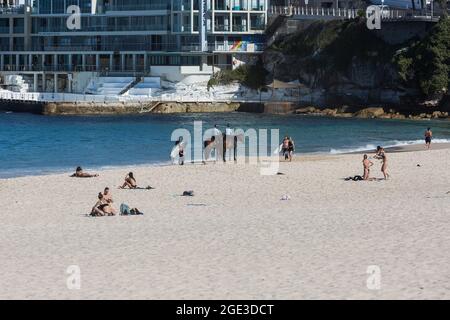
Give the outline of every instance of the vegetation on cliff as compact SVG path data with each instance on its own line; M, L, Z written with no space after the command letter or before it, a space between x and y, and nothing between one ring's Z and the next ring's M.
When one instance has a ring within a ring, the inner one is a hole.
M259 89L264 86L265 82L265 78L268 72L265 70L261 61L259 61L253 65L242 65L237 68L233 70L222 70L214 74L212 78L208 81L208 90L212 87L218 85L225 85L229 84L233 82L237 82L241 83L247 87L251 89Z
M400 77L404 83L413 83L420 88L421 92L426 96L430 97L442 94L449 91L450 83L450 18L444 16L431 30L427 36L423 40L415 42L405 49L400 52L395 58Z
M305 64L309 66L308 71L313 72L317 68L343 72L347 70L354 57L369 61L387 61L395 50L390 46L387 45L370 30L366 26L365 20L358 18L358 19L343 21L336 20L327 22L319 21L314 23L304 30L295 34L286 37L274 43L270 49L280 52L287 55L294 55L301 59L306 59Z

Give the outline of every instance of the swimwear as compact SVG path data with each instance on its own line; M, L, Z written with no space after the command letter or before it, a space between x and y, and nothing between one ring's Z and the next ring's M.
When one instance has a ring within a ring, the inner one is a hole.
M431 143L431 137L425 137L425 142L427 143Z

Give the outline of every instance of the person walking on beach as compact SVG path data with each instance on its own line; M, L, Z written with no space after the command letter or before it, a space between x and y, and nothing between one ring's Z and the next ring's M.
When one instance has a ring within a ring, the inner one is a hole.
M384 179L387 180L390 176L387 172L387 156L384 154L381 156L382 164L381 170L384 176Z
M373 166L373 162L371 162L368 158L367 154L364 154L363 159L363 167L364 169L363 180L370 180L370 167Z
M425 137L426 148L429 149L431 148L432 133L431 128L427 128L427 130L426 130L424 135Z
M135 178L133 172L129 172L125 178L125 180L122 186L118 187L122 189L123 189L127 187L131 189L135 189L137 187L137 183Z

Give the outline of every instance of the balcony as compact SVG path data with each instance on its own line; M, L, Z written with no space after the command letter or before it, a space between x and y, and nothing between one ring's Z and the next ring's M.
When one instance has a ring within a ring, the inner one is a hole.
M111 5L107 4L104 6L105 12L112 11L142 11L163 10L170 10L171 8L170 2L165 2L161 3L151 3L141 4L115 5Z
M0 6L0 14L24 14L25 12L25 6L23 5L17 5L19 6L7 7Z

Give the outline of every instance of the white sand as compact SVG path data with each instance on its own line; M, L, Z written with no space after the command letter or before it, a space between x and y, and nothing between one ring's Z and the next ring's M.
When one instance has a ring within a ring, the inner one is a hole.
M218 165L133 168L140 184L156 186L156 190L112 190L117 208L123 201L144 211L146 216L98 218L84 217L95 202L97 193L106 186L117 187L129 169L105 171L96 179L75 179L62 175L27 177L0 181L1 228L0 233L0 298L81 299L105 298L184 299L287 299L320 298L343 299L347 298L366 299L392 298L397 299L450 298L450 193L449 149L426 152L390 153L389 168L393 178L388 181L364 182L343 182L342 177L361 173L361 155L345 155L322 158L313 157L294 163L282 163L280 170L285 176L261 176L257 165ZM66 267L77 264L81 269L81 290L69 290L66 285ZM381 290L369 290L366 285L368 265L378 265L381 269ZM196 196L192 198L176 196L189 188L195 190ZM378 160L373 171L374 176L381 177ZM286 192L293 198L289 201L279 200Z

